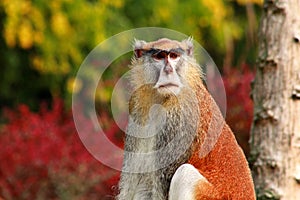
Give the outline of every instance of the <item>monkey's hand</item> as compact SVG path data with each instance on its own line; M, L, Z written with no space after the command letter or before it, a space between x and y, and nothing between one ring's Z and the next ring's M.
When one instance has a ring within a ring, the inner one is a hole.
M169 200L192 200L203 199L210 200L221 199L215 190L212 184L208 182L208 180L203 176L199 172L193 165L189 164L182 164L176 171L171 181L169 193Z

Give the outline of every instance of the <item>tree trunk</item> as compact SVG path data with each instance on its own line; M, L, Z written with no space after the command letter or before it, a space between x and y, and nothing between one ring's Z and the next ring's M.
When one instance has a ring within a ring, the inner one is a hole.
M253 86L254 116L251 133L251 161L255 184L258 199L270 199L293 200L300 199L300 0L265 0L263 7L264 11L261 21L259 36L259 43L256 78Z

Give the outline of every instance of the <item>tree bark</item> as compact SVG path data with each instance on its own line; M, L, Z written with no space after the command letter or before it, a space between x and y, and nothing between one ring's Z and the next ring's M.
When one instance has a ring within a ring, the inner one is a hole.
M257 66L257 71L252 93L254 104L254 116L251 133L251 155L250 159L258 199L269 199L296 200L300 198L300 0L265 0L263 7L264 11L261 20L259 35L259 42Z

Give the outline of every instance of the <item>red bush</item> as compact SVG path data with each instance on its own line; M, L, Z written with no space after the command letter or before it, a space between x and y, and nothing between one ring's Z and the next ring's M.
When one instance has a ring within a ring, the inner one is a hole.
M222 112L226 111L225 115L226 121L233 131L236 137L238 142L244 151L246 155L249 155L249 145L248 143L253 114L253 103L250 97L251 89L250 83L254 78L254 73L247 65L243 65L238 68L225 68L222 76L222 80L217 76L208 76L207 79L210 84L209 90L220 107ZM226 100L226 106L224 101L223 90L225 86Z
M0 143L1 147L0 156L0 197L7 199L11 199L64 198L71 199L77 197L92 199L100 199L112 193L112 186L116 184L118 175L117 172L102 165L90 155L82 144L76 132L72 116L70 112L65 112L63 106L63 102L59 100L55 100L52 106L52 109L48 109L46 105L42 105L38 113L31 112L26 105L20 105L17 111L5 110L4 115L9 122L0 129ZM114 138L118 130L112 122L109 138Z
M247 156L249 152L249 143L248 145L249 136L253 115L253 102L250 97L251 91L251 85L250 87L251 82L254 78L254 72L246 65L241 66L243 67L237 68L226 68L223 75L223 80L226 92L227 102L227 107L226 120L229 125L235 134L238 141L241 146L246 154Z

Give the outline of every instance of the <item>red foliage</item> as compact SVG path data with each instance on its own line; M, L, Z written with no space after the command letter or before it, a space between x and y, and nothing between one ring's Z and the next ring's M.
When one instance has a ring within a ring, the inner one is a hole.
M79 197L83 197L91 199L100 199L112 192L111 187L117 183L118 172L117 172L102 165L89 154L78 137L74 124L71 112L64 112L63 102L60 100L55 100L52 106L52 109L48 109L46 105L42 105L38 113L31 112L26 105L20 105L16 111L9 110L5 110L4 115L8 120L8 123L0 129L0 144L1 148L0 155L0 197L7 199L35 199L42 194L44 198L59 198L63 195L61 191L67 192L68 188L78 188L73 192ZM109 132L109 137L113 139L118 130L113 124ZM85 190L81 189L85 186Z
M222 112L226 111L226 117L226 121L229 125L233 131L236 137L238 142L244 151L247 157L249 154L249 143L248 145L249 136L253 115L253 103L250 96L251 92L251 82L254 78L254 72L245 64L238 68L225 68L222 76L222 80L217 76L214 75L206 77L210 84L209 90L220 107ZM225 103L223 94L225 86L226 100L226 105Z
M246 154L247 156L249 152L249 143L248 145L249 136L253 115L253 102L250 97L251 89L250 83L254 78L254 72L250 70L249 66L245 65L239 68L226 68L223 75L223 80L226 92L227 102L227 107L226 120L229 125L235 134L238 141L241 146Z

